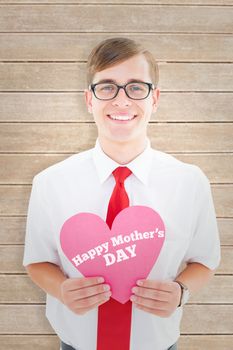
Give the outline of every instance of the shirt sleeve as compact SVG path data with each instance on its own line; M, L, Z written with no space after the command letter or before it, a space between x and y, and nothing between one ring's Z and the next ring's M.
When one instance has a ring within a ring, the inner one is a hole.
M192 238L188 249L183 260L187 263L195 262L200 263L212 270L216 269L220 262L220 243L219 234L216 217L210 185L208 179L202 171L198 168L199 175L198 178L196 191L196 195L193 213L192 232Z
M43 186L43 182L38 175L34 177L32 187L29 203L26 227L25 246L23 264L25 266L32 263L45 262L50 262L59 265L59 257L57 251L52 224L51 218L49 214L49 206L46 200L45 191L45 186Z

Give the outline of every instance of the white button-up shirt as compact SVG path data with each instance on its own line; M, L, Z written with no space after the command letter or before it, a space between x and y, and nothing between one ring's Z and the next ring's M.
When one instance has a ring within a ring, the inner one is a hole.
M133 172L125 181L125 187L129 197L130 205L142 205L153 208L163 219L166 229L166 238L159 256L148 277L155 280L174 280L184 263L193 262L201 263L211 269L215 269L220 263L220 245L215 213L208 179L197 166L184 163L169 155L151 148L149 140L146 149L130 163L124 165ZM114 161L103 152L97 139L95 148L74 155L42 171L34 177L28 212L24 260L24 266L32 263L49 262L59 265L67 277L82 277L81 273L75 268L63 253L60 243L60 232L64 222L72 216L80 212L88 212L97 214L105 221L109 202L115 183L112 171L120 165ZM66 343L79 350L96 350L98 308L90 311L84 315L76 315L58 300L50 295L47 295L46 315L52 326L60 338ZM178 308L170 317L162 318L132 307L130 350L164 350L176 342L179 336L179 329L182 312L182 308Z

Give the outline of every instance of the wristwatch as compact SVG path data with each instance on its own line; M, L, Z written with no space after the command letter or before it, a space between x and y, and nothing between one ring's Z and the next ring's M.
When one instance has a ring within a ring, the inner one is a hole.
M179 284L181 288L181 295L180 302L178 306L178 307L182 306L186 304L188 300L190 295L189 290L187 286L181 282L177 280L174 281Z

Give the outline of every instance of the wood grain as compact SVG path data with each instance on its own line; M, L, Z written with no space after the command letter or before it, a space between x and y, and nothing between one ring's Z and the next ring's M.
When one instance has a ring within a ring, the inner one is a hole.
M186 305L184 308L184 313L181 325L181 332L191 334L201 334L205 333L212 334L232 334L232 319L233 305Z
M222 350L228 350L232 348L233 344L233 336L231 335L196 335L192 336L188 335L182 335L178 343L179 350L207 350L205 349L217 350L221 349Z
M15 63L5 62L0 65L0 91L8 92L13 91L17 92L24 91L36 91L47 92L51 91L60 92L64 91L69 92L80 91L87 88L86 79L86 63L45 63ZM195 91L204 92L208 91L219 92L233 92L233 73L232 64L222 63L214 63L210 64L204 63L171 63L159 62L160 80L159 86L162 91Z
M59 348L59 340L57 336L55 335L35 335L37 336L29 335L16 335L18 336L13 335L7 336L9 335L0 335L0 342L2 347L7 349L14 350L33 350L31 349L40 350L58 350Z
M24 303L31 304L35 303L37 304L42 303L44 304L46 300L44 292L32 282L28 276L24 275L0 275L0 298L1 304L8 304L12 303L17 304Z
M0 93L0 122L81 122L93 122L93 116L87 112L83 93L18 93L13 93ZM172 93L162 91L160 95L159 104L157 112L152 114L151 121L162 122L232 122L233 106L232 101L233 97L232 93L208 93L179 92L181 93L171 92Z
M28 207L28 203L30 195L31 190L31 186L0 186L0 216L19 216L26 215Z
M182 33L186 32L203 33L232 33L233 27L232 19L233 11L233 7L207 7L202 6L196 7L182 6L155 6L151 5L149 11L147 6L141 5L110 5L106 6L100 5L70 5L52 5L48 6L44 5L37 6L23 5L11 5L13 6L1 5L0 8L1 15L0 28L0 32L106 32L104 31L114 32L132 32L148 33L155 32L178 32ZM142 21L141 18L147 18L147 20Z
M60 154L56 155L52 154L0 154L0 184L31 184L33 176L46 168L63 160L69 157L72 154ZM233 154L215 154L211 153L205 154L181 154L177 153L172 155L183 162L197 165L202 169L209 179L209 181L213 184L233 183Z
M7 334L55 334L45 316L45 306L43 305L0 305L0 333Z
M184 315L181 329L183 333L190 334L230 334L232 331L232 326L231 317L233 310L233 305L186 305L184 309ZM54 334L44 315L46 308L42 305L0 305L0 333L9 334ZM195 322L198 318L199 322Z
M25 275L0 275L0 298L1 304L8 304L12 303L17 304L23 303L27 304L40 303L45 303L45 293L31 281L29 277ZM228 304L233 303L233 296L232 292L233 282L233 276L224 276L216 275L209 284L205 287L199 292L191 296L189 304L201 303L210 304Z
M27 214L28 203L31 190L31 186L21 185L17 185L11 186L5 185L7 186L0 186L0 216L21 216ZM212 192L217 216L221 218L233 218L233 185L212 185Z
M216 275L210 282L207 286L206 286L200 291L199 292L192 295L189 301L189 304L197 303L214 304L229 304L227 303L232 304L233 302L232 287L233 289L233 276L222 276Z
M22 265L23 259L24 247L22 246L11 245L7 246L4 245L0 246L0 258L1 260L0 273L9 273L13 274L18 273L26 273L25 269ZM233 265L232 267L233 251L232 246L222 246L222 257L220 265L217 270L217 274L233 274Z
M2 33L0 36L0 60L7 61L65 61L69 62L76 61L86 61L89 54L94 46L101 41L114 36L111 32L102 34L96 33L64 33L34 33L30 34L24 33ZM147 33L143 34L121 33L116 33L115 36L127 37L140 42L149 50L150 50L158 61L170 61L211 62L227 62L232 61L232 53L233 37L229 34L208 34L204 35L196 34L175 34L165 33L153 34Z
M222 260L215 276L206 288L191 297L189 304L185 305L178 350L233 350L233 329L232 325L233 303L232 289L233 285L233 236L232 232L233 216L233 161L232 125L233 61L232 51L233 43L233 0L114 0L4 0L0 0L0 106L0 304L0 348L14 350L59 350L59 341L45 317L45 293L33 284L22 265L26 218L32 178L36 173L74 153L93 147L97 135L92 115L87 112L82 92L86 86L85 68L87 58L92 48L102 40L110 37L125 36L141 41L154 55L159 62L161 97L157 113L152 115L149 133L153 147L175 155L178 159L198 165L210 179L218 219L222 248Z
M1 226L0 235L0 245L3 244L3 245L8 244L8 245L23 244L25 239L26 220L26 216L19 217L15 216L11 217L12 216L3 217L5 216L0 216L0 228ZM222 245L233 245L233 236L232 232L233 220L232 218L223 218L225 219L218 218L218 224L220 235Z
M58 337L54 335L49 335L45 336L41 335L0 335L0 342L3 348L7 348L13 350L30 350L34 348L37 350L43 350L47 349L52 350L58 350L59 342ZM209 348L212 350L228 350L232 348L233 342L233 335L181 335L179 342L179 350L205 350Z
M233 5L233 0L174 0L140 0L142 1L136 0L114 0L114 3L119 4L138 4L168 5L168 4L175 5L185 5L189 6L198 5L213 5L218 6L222 5L225 6L229 5ZM13 0L0 0L0 3L5 4L12 4L12 2L15 4L44 4L42 3L48 4L52 3L57 4L61 3L64 4L86 4L87 0ZM98 4L112 4L112 0L88 0L88 4L89 3Z
M26 220L26 216L18 217L16 216L12 217L8 216L6 217L0 216L0 228L1 226L0 235L0 244L23 244L25 239Z
M38 124L23 123L17 124L5 123L1 124L0 133L1 144L0 145L0 152L9 153L76 153L90 148L94 146L97 135L97 130L95 125L90 123L81 124L75 123L63 123L49 124L36 123ZM177 124L153 124L151 123L148 128L148 134L153 148L166 152L199 152L206 152L210 153L223 152L233 152L233 147L232 137L233 131L233 123L226 124L222 123L201 124L197 123Z

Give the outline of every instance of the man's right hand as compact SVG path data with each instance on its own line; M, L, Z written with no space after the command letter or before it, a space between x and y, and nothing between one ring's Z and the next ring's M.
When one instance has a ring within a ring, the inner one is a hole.
M40 263L33 263L26 266L26 270L33 281L35 283L46 292L62 302L75 313L81 315L109 300L111 294L109 285L103 283L104 279L101 277L79 278L67 278L61 270L59 266L49 262L42 262Z
M68 278L61 283L61 301L72 311L77 314L82 315L91 310L95 308L109 300L111 295L110 286L103 283L104 279L101 277L91 277L89 278Z

